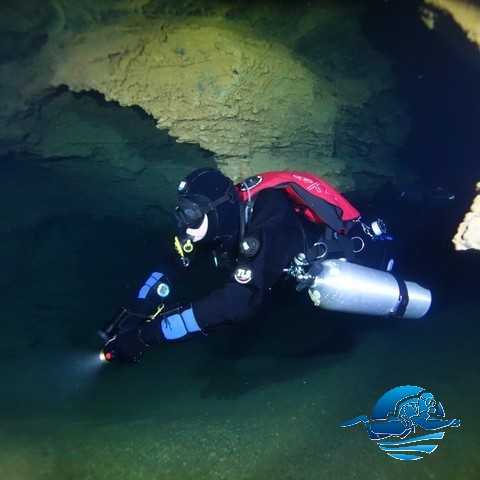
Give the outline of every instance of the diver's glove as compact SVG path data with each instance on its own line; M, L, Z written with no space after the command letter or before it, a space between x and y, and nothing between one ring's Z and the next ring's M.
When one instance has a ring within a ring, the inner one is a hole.
M182 307L175 307L174 309L161 315L143 320L131 328L122 331L116 334L111 340L107 342L102 351L103 358L108 362L131 363L137 363L142 355L150 345L160 344L169 341L179 341L188 339L203 334L195 318L193 311L191 307L184 310Z
M136 327L128 330L123 331L114 336L103 348L103 355L108 362L131 363L137 363L141 355L144 353L148 346L141 338L141 328Z

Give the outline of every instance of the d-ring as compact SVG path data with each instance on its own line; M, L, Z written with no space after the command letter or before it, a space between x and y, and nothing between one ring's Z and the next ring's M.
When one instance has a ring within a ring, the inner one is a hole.
M354 253L358 253L360 252L364 249L365 245L365 243L363 239L360 237L356 236L351 238L352 242L353 243L357 238L360 242L360 248L356 250L353 247L353 251Z
M322 254L317 255L316 258L321 258L325 257L328 251L328 249L327 245L323 242L318 242L314 244L314 247L318 247L321 246L323 249L324 250ZM317 250L321 250L318 248L317 248Z

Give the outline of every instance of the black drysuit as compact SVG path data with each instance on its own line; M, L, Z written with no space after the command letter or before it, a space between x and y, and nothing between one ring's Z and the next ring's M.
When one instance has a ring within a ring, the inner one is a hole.
M249 268L252 273L252 280L245 284L240 284L232 277L223 288L214 291L202 299L193 303L192 307L197 323L203 331L208 331L218 326L236 322L250 315L255 308L259 306L264 296L273 285L285 275L284 270L299 252L305 251L307 241L310 246L321 236L323 228L305 219L294 210L294 206L283 191L271 188L260 191L255 200L252 216L246 227L245 237L253 236L260 241L260 247L256 255L250 258L243 256L238 259L236 268Z
M285 270L297 254L308 251L316 242L325 237L325 228L306 219L295 210L295 206L283 190L269 188L259 192L255 198L253 213L246 226L243 238L254 237L260 245L256 254L252 256L240 255L229 279L222 288L215 290L201 299L192 303L190 307L173 309L160 316L150 313L150 317L130 313L123 329L105 345L104 354L122 363L136 362L148 346L169 341L179 341L195 337L221 326L235 323L251 315L260 304L265 295L285 274ZM142 289L148 287L148 293L142 301L144 307L156 307L158 303L156 283L147 282ZM325 258L344 256L341 249L334 247L325 252ZM244 283L237 281L240 275L234 275L240 271L251 272L251 279L247 281L248 275L240 278ZM352 230L362 230L358 225ZM231 240L240 243L240 238ZM369 242L378 244L384 242Z

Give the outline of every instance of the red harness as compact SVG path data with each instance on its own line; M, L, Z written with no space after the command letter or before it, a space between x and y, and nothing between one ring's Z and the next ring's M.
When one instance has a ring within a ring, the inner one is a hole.
M316 223L322 223L326 224L339 233L344 233L348 231L353 221L359 219L360 213L333 187L324 180L310 173L287 171L273 171L258 174L248 178L244 182L238 183L236 187L239 198L246 203L262 190L266 188L274 188L283 189L294 202L298 211L308 219Z

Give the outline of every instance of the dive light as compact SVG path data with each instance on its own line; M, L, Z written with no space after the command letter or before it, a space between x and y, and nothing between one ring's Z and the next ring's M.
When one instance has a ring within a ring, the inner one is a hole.
M104 324L97 332L98 336L104 341L104 346L99 355L100 360L105 363L109 363L115 360L115 352L111 341L118 335L126 331L138 328L145 322L155 319L162 312L165 306L163 302L171 293L172 286L167 277L162 272L153 272L139 291L137 298L141 301L148 300L148 302L144 305L148 306L151 302L158 305L156 311L149 315L141 313L137 313L122 307L116 313L113 318Z
M109 350L109 342L118 334L122 332L141 325L147 318L147 316L131 312L125 308L121 308L112 319L103 325L101 329L97 332L100 337L106 343L99 354L99 359L104 363L112 363L115 359L115 354L113 348Z
M104 339L108 339L99 354L99 359L104 363L111 363L116 361L115 342L113 341L118 334L135 329L139 332L143 324L154 320L158 317L167 317L171 315L181 313L184 309L183 305L178 304L165 310L165 304L157 305L156 312L150 315L145 315L132 312L126 309L121 309L118 314L99 331L100 336ZM109 332L107 335L105 332Z
M112 319L105 323L97 332L97 333L106 343L112 339L122 328L123 324L130 314L130 313L127 309L122 307L115 315Z
M113 354L110 352L104 352L102 349L99 354L99 358L102 363L110 363L112 360L113 362Z

